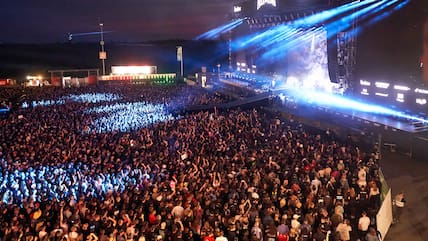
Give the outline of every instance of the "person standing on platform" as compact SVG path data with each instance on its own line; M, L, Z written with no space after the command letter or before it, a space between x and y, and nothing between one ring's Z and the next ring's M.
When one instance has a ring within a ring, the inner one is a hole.
M399 192L394 198L393 202L394 210L394 223L396 223L400 221L400 218L402 214L402 212L406 202L403 191Z

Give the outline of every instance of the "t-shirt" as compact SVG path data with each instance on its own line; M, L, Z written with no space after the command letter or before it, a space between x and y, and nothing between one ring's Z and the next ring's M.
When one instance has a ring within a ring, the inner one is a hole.
M286 234L280 234L282 233L278 234L277 239L279 241L288 241L288 235Z
M227 238L223 236L220 236L216 238L215 241L228 241L228 239Z
M266 237L267 241L276 241L276 234L268 233L267 232Z
M361 201L365 201L367 198L367 192L363 190L361 191L360 192L360 199Z
M215 241L215 238L212 236L207 236L203 238L203 241Z
M402 208L400 207L404 207L405 203L405 201L402 195L398 194L399 195L396 195L394 199L394 203L396 206Z
M173 217L181 219L183 216L184 212L184 208L181 206L176 206L172 209L171 213L173 216Z
M152 214L149 215L149 223L151 224L155 224L157 220L156 215L152 213Z
M351 226L344 223L341 223L337 226L336 231L339 232L341 240L350 240L350 232L352 231L352 227Z
M292 220L291 221L291 226L292 228L297 230L300 229L301 224L300 223L298 220L294 219Z
M301 231L300 233L302 238L309 238L311 231L311 226L308 224L305 223L301 225Z
M358 223L359 225L359 229L362 231L367 231L370 224L370 218L366 216L364 216L360 218Z

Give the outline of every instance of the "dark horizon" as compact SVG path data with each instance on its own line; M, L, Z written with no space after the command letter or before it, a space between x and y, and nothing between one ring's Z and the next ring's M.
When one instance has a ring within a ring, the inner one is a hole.
M164 41L155 41L135 43L106 43L105 47L107 52L106 69L109 74L111 65L151 65L158 66L158 73L176 73L178 65L176 53L176 46L179 45L183 46L183 50L185 73L191 73L198 72L203 65L209 68L220 62L225 66L224 61L227 61L227 48L223 42L213 41L185 41L166 40ZM0 78L14 78L22 80L27 75L47 75L47 70L64 69L78 69L97 68L101 69L101 62L98 58L98 52L100 48L99 43L93 42L86 42L84 43L20 44L0 44Z

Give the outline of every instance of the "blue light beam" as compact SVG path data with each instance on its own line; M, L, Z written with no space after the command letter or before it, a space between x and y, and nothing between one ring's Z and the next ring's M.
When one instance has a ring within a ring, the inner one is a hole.
M327 29L327 38L335 37L338 32L344 31L352 27L352 23L356 18L365 19L371 17L379 12L384 10L394 4L400 0L382 0L384 1L377 2L357 11L338 20L328 24L324 27ZM278 34L278 36L268 36L277 43L283 43L285 44L278 45L263 54L261 58L270 58L274 57L290 48L296 47L304 40L310 36L304 36L312 34L308 31L302 35L290 35Z
M218 27L200 35L195 38L197 40L210 39L214 39L218 38L221 34L228 32L242 24L244 20L242 19L238 19Z
M378 114L394 117L398 117L421 122L428 123L428 120L415 116L411 115L382 106L366 103L352 99L342 96L326 93L325 92L311 91L306 89L302 91L302 89L287 91L287 93L296 99L308 103L315 103L321 106L347 110L356 111L365 113Z
M321 23L340 15L352 10L353 10L375 2L379 0L372 0L362 1L358 0L338 7L320 12L294 21L291 24L296 27L310 26L310 27Z
M353 36L356 36L360 34L364 29L384 19L390 15L394 12L399 10L407 5L410 1L410 0L403 1L405 2L400 3L391 9L390 9L375 17L374 17L367 22L362 24L355 29L355 30L350 33L352 37Z
M355 19L360 19L358 20L366 19L371 17L378 12L383 10L388 7L398 2L398 0L382 0L369 6L359 10L334 22L327 25L326 27L328 30L328 36L326 37L330 38L334 36L338 33L347 30L351 28L352 24Z
M378 0L369 0L367 1L356 1L340 6L336 8L323 11L294 21L289 24L283 24L276 26L270 28L262 32L260 32L235 40L232 44L232 49L237 50L246 49L244 48L254 47L258 48L263 47L267 47L270 45L279 41L285 40L293 36L293 34L297 32L296 28L307 28L322 24L322 23L335 17L355 9L359 8L377 1Z

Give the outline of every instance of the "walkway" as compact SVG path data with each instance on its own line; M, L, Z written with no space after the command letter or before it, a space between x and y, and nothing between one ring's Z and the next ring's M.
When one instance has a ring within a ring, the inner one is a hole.
M392 225L384 241L424 241L428 240L428 157L426 158L426 162L420 162L411 159L407 156L396 153L391 153L384 151L381 167L385 177L392 189L392 198L401 190L405 192L406 205L399 223Z

